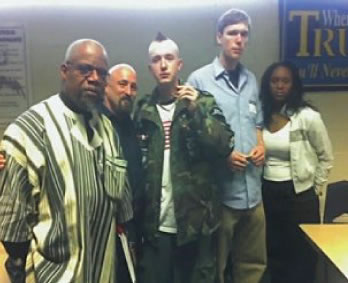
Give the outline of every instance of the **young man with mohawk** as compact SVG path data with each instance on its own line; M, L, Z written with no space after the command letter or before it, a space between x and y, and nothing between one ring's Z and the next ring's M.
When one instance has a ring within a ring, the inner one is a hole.
M188 85L179 85L178 74L183 65L177 44L172 40L159 33L149 47L149 69L158 84L150 95L146 96L139 102L135 119L139 140L143 153L143 165L145 172L145 194L142 232L144 239L143 251L139 266L139 283L214 283L216 274L215 236L219 223L219 207L215 182L212 169L215 160L228 158L233 148L233 133L226 124L220 110L210 94L201 92Z

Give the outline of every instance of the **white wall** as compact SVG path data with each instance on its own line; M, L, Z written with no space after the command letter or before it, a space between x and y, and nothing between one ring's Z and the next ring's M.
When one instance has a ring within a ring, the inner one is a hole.
M184 67L181 77L185 80L189 74L198 67L211 61L218 51L215 41L214 32L216 18L227 8L234 7L246 10L250 15L253 21L253 25L248 49L243 58L243 62L260 78L265 68L271 63L279 59L279 43L278 0L231 0L230 5L223 4L222 0L211 0L211 5L193 8L172 8L168 10L158 9L151 10L96 8L81 8L62 7L58 8L32 7L0 8L0 24L21 24L25 27L27 39L29 66L33 97L33 104L58 91L60 86L58 70L59 66L63 59L66 46L75 39L82 38L93 38L102 42L108 50L111 64L126 62L132 64L138 72L140 94L151 91L154 83L147 69L147 47L158 31L165 33L179 44L184 62ZM331 181L348 178L347 165L348 151L346 147L348 115L344 107L348 104L348 93L340 92L334 93L312 93L307 97L320 109L328 128L334 146L336 162L330 178Z

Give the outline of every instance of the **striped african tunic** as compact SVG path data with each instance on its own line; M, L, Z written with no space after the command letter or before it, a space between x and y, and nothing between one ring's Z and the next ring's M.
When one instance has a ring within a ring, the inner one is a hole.
M84 117L73 112L64 105L58 94L30 108L6 129L0 149L6 153L7 161L6 167L0 174L0 240L11 242L30 241L30 248L26 264L27 276L26 282L36 282L43 283L54 282L99 283L115 282L115 231L116 219L128 220L132 217L131 196L127 186L126 163L122 156L118 139L109 120L105 117L95 113L87 123ZM91 139L87 138L86 124L88 124L93 135ZM124 214L119 215L121 203Z

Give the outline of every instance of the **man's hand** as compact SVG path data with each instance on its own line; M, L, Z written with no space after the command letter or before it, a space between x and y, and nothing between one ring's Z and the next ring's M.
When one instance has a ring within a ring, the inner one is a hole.
M253 162L255 166L261 166L264 164L265 156L265 149L263 145L256 145L251 151L248 156L249 156L251 161Z
M263 145L257 145L252 149L248 155L246 155L237 151L234 151L229 155L227 159L227 163L229 168L235 171L244 171L250 160L256 166L261 166L264 164L265 156L265 149Z
M241 153L236 151L234 151L228 156L227 161L227 163L229 168L235 171L244 171L248 164L247 155Z
M178 85L177 88L176 96L178 100L183 100L183 99L187 101L187 106L190 111L191 111L195 110L196 106L195 100L196 101L199 95L199 92L193 87L189 85Z
M0 154L0 170L3 169L6 163L6 160L3 154Z

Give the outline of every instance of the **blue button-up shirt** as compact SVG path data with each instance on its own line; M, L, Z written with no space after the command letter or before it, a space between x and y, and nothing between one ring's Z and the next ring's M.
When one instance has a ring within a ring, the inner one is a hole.
M237 89L230 81L227 73L217 57L212 63L201 68L192 73L188 79L188 83L201 90L210 92L215 98L218 105L223 112L226 120L235 134L235 146L234 150L247 154L257 145L257 128L263 128L263 118L260 101L259 102L257 82L255 76L249 71L241 65L238 87ZM219 184L222 189L222 200L224 204L235 209L249 209L261 202L261 181L262 167L255 167L251 161L244 172L231 171L224 162L216 170Z

